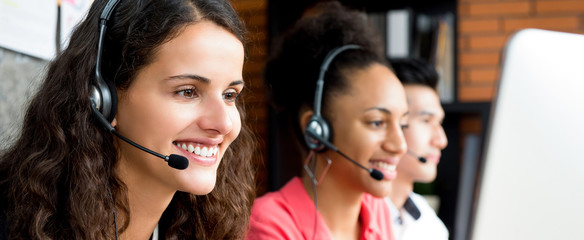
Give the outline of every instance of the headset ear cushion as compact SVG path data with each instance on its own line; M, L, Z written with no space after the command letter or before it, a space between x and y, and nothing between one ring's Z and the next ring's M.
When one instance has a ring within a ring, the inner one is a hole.
M95 82L91 84L90 101L92 101L99 113L103 117L110 123L112 122L116 114L117 108L117 92L114 84L106 81L98 75Z
M111 81L106 81L108 89L109 89L111 99L111 103L109 105L110 109L109 114L108 116L105 116L108 122L112 122L116 115L118 102L117 90L113 82Z
M304 136L305 136L305 141L309 149L317 151L323 151L326 149L324 144L318 140L310 136L307 132L311 131L310 132L315 135L319 136L326 141L331 142L332 136L332 129L328 123L323 117L317 116L312 116L307 125Z

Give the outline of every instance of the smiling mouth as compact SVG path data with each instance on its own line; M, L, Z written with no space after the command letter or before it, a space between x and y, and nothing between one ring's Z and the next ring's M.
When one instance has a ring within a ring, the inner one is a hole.
M387 163L386 162L378 161L373 161L369 163L375 168L382 170L391 171L395 171L396 169L396 165Z
M218 150L218 146L204 146L199 144L183 143L178 143L174 142L173 144L181 148L186 151L190 152L196 155L204 157L212 157L216 155L217 155Z

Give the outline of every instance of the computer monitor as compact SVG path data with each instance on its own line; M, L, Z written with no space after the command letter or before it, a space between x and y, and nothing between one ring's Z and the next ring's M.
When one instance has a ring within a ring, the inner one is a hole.
M470 236L471 240L540 239L584 239L584 35L557 32L535 29L526 29L518 32L511 37L504 51L500 81L493 103L490 122L488 127L477 189L478 195L474 211Z

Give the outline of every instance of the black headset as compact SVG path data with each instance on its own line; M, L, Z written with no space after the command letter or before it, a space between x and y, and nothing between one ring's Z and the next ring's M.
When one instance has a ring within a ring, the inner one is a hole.
M109 0L101 14L99 25L99 35L97 53L95 72L95 79L91 83L90 97L91 105L101 124L106 124L106 128L110 127L109 125L113 120L116 114L117 108L117 96L115 84L111 81L106 81L103 77L101 71L101 66L104 42L107 26L107 22L110 18L116 6L119 2L119 0Z
M93 114L97 118L98 122L110 132L122 140L139 149L162 159L166 161L169 166L181 170L188 168L189 163L188 159L183 156L175 154L165 155L157 152L141 145L125 137L116 131L114 127L110 125L116 115L117 105L117 95L115 85L113 81L107 81L102 77L101 68L101 58L103 51L103 43L109 18L120 0L109 0L101 14L99 26L100 33L98 43L98 48L95 73L95 80L90 83L91 92L89 97Z
M328 142L332 142L332 127L330 127L328 121L321 115L321 106L324 83L324 77L329 66L336 56L347 50L354 49L362 49L359 45L350 44L348 45L344 45L330 50L325 57L320 69L319 76L316 85L314 103L314 113L307 124L304 135L306 144L310 150L319 151L323 151L327 148L322 141L310 136L315 135Z
M90 94L89 98L93 114L97 117L100 123L110 131L114 130L113 129L110 124L113 120L116 114L117 108L117 94L115 84L111 81L106 81L102 76L101 71L101 67L103 48L103 43L107 27L107 23L116 6L119 2L119 0L109 0L101 14L99 25L99 33L97 53L95 72L95 79L90 84ZM116 240L119 239L117 224L117 216L115 207L113 211L115 234ZM109 196L114 201L110 191Z

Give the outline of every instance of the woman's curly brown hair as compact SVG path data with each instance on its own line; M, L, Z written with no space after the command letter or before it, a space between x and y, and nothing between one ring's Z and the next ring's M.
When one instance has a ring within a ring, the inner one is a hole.
M99 17L106 4L107 0L96 0L84 21L80 23L72 35L69 46L52 61L42 85L28 107L20 134L12 145L0 155L0 209L9 239L115 239L114 220L113 213L115 209L126 215L129 210L125 185L114 172L117 156L112 135L100 126L92 116L89 102L90 82L94 79L97 52ZM204 20L211 21L231 32L245 45L245 28L230 4L222 0L135 0L131 1L121 0L108 23L102 67L104 78L113 80L118 89L127 88L139 70L149 63L160 46L179 34L186 26ZM245 122L244 110L240 102L238 106L242 121L242 130L225 154L219 167L215 189L208 195L198 196L178 191L162 217L160 224L165 226L165 239L238 239L244 237L252 203L255 196L254 174L251 161L255 140ZM122 232L129 224L127 218L124 223L117 223Z

